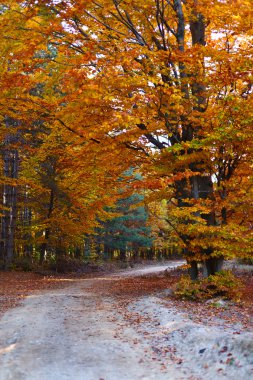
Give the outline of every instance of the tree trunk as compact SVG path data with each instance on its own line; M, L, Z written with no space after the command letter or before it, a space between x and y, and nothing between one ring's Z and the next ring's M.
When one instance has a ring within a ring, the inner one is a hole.
M24 199L25 205L23 210L22 211L22 223L23 231L24 248L24 255L30 260L32 259L33 247L32 243L31 242L32 237L31 233L32 215L32 208L27 205L28 201L28 193L26 188L25 187Z
M155 254L154 249L155 248L151 247L147 249L147 258L150 260L154 260Z
M81 249L81 247L80 246L76 246L74 249L74 258L79 259L81 259L82 254Z
M106 260L112 260L113 256L113 251L112 249L108 244L104 243L104 247L103 249L104 253L103 254L103 258Z
M122 261L126 261L126 248L124 247L125 248L121 248L120 251L120 260Z
M91 240L89 236L90 235L87 235L84 240L85 240L84 243L84 258L86 258L86 259L91 257L91 250L92 252L91 245Z
M48 242L50 235L50 228L48 227L46 227L44 233L44 241L41 245L40 248L40 253L39 264L42 265L45 259L47 250ZM52 189L50 191L50 196L48 209L47 218L48 220L51 216L53 211L54 203L54 193Z
M8 184L4 184L3 189L3 205L4 207L2 219L2 242L4 261L4 265L5 271L9 269L12 263L14 255L14 239L16 226L17 210L17 186ZM4 169L4 177L10 179L17 179L18 175L18 168L19 158L18 151L16 150L5 149L3 153Z
M187 259L187 264L190 265L189 270L188 268L188 273L190 277L193 281L198 279L198 274L199 274L197 262L195 261L188 261Z
M216 273L221 271L222 270L223 262L224 261L223 257L211 257L205 261L205 264L207 272L207 276L213 275Z
M213 185L211 175L203 170L203 162L196 160L196 162L192 162L189 167L193 173L202 173L192 176L190 179L190 190L185 179L177 183L177 197L179 207L191 207L191 203L187 204L187 199L204 199L208 198L212 199L213 195ZM192 39L192 45L205 45L205 21L203 16L194 9L192 13L192 20L190 23L190 28ZM197 79L199 74L198 72L192 74L193 79L195 79L191 85L191 91L196 100L196 103L193 109L200 113L204 112L206 107L206 87ZM184 253L190 266L189 273L193 280L197 279L198 275L198 270L197 263L194 259L194 252L191 252L190 245L191 247L190 237L186 235L181 237L185 244ZM221 269L222 263L222 258L212 258L212 248L210 247L207 249L202 249L203 262L205 261L208 274L212 274ZM194 138L201 139L202 137L201 131L203 127L200 125L193 128L191 124L187 124L187 120L184 121L182 136L182 141L192 141ZM214 212L209 212L211 213L201 215L200 213L195 216L200 216L206 221L207 225L215 226L215 216ZM204 73L204 62L202 62L202 69ZM192 153L192 149L187 152Z

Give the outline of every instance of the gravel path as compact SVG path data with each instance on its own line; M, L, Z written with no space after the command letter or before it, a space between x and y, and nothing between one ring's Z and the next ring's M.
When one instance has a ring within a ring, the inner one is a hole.
M246 333L239 336L230 331L223 331L217 328L194 324L184 315L178 314L176 309L165 307L160 298L152 296L135 299L124 308L119 307L117 300L96 291L96 286L101 289L101 281L115 281L117 276L106 276L102 278L74 280L69 287L59 290L41 292L29 297L18 307L7 312L0 321L0 380L124 380L154 379L158 380L201 379L238 379L238 375L245 380L253 379L253 334ZM131 276L144 274L148 271L159 271L167 268L163 266L145 270L133 270L123 275ZM130 318L134 315L142 317L142 323L135 325Z

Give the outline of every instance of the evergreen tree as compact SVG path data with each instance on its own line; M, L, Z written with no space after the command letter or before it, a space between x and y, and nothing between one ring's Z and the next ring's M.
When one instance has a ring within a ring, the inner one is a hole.
M137 206L143 200L143 196L139 194L134 194L129 197L120 199L117 203L115 209L110 211L118 215L113 218L104 222L101 227L97 229L97 242L104 245L105 254L116 250L120 252L120 259L125 260L127 251L131 252L135 255L137 255L140 248L149 248L152 244L152 239L150 236L151 231L147 224L148 215L144 206Z

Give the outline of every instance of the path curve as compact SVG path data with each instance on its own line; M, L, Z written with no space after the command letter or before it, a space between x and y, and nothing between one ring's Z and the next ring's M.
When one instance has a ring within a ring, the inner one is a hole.
M115 299L109 295L99 294L95 287L101 288L102 281L114 281L118 277L108 276L92 279L73 280L70 286L63 289L39 292L26 298L20 306L7 312L0 321L0 380L142 380L157 380L202 379L204 365L199 367L194 363L189 362L192 354L185 348L188 355L185 359L185 366L177 358L175 348L179 341L178 348L182 350L185 343L181 332L188 331L189 338L194 327L184 316L178 315L176 310L165 308L158 298L153 296L136 299L129 307L129 312L133 312L147 317L145 323L138 328L127 322ZM150 273L166 269L164 266L156 266L120 274L126 276ZM250 370L250 362L245 360L241 378L249 379ZM226 373L219 377L219 372L217 368L212 368L204 379L214 379L213 375L218 373L217 378L226 378ZM245 339L243 344L248 344L247 349L253 351L253 334ZM205 344L208 353L208 344L204 327L201 325L203 337L201 344ZM234 368L227 380L236 379L238 375L238 368ZM197 340L198 330L193 332ZM165 356L160 354L166 347ZM180 264L173 263L173 267ZM183 353L179 351L181 358Z

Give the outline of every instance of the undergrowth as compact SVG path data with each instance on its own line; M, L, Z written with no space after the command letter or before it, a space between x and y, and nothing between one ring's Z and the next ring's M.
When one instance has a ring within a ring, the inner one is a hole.
M200 280L192 281L189 276L183 276L177 284L175 290L174 295L178 298L189 300L202 301L214 298L219 297L226 299L235 301L239 301L240 299L243 286L241 281L233 275L231 271L226 271L224 270L216 274Z

